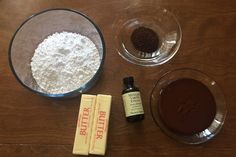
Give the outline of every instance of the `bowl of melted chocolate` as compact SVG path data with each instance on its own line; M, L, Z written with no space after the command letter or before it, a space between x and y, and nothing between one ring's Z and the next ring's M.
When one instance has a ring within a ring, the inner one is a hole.
M160 78L155 85L155 87L153 88L150 100L150 104L152 116L156 124L169 136L183 143L190 144L199 144L207 141L217 135L223 126L227 111L224 96L220 89L218 85L215 81L205 74L197 70L191 69L179 69L167 73Z
M113 28L114 44L118 54L126 60L132 63L143 66L153 66L160 65L170 60L177 52L180 46L182 37L182 33L179 22L173 13L164 8L156 7L148 5L135 5L127 8L116 17L113 23L112 28Z

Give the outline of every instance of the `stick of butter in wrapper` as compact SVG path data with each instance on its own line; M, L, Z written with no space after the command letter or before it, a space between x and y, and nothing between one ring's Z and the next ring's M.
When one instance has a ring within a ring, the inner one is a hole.
M108 129L109 124L109 120L111 105L111 101L112 97L109 95L102 95L98 94L97 97L95 110L93 124L92 130L90 147L89 152L91 154L101 155L105 155L107 139Z
M81 97L80 107L79 112L78 118L76 131L73 149L73 154L80 155L88 155L90 142L91 134L92 130L92 126L94 115L95 108L96 102L96 97L95 95L91 95L83 94Z

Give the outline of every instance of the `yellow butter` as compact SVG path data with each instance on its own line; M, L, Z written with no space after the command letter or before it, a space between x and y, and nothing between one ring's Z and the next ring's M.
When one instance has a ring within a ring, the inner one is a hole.
M107 139L108 130L109 122L110 111L111 105L111 101L112 97L109 95L97 95L96 106L94 117L92 130L90 147L89 152L91 154L101 155L105 155Z
M76 131L73 149L73 154L82 155L88 155L90 142L91 135L92 129L92 125L95 108L96 102L96 96L94 95L89 95L83 94L81 97L80 107L79 112L78 118Z

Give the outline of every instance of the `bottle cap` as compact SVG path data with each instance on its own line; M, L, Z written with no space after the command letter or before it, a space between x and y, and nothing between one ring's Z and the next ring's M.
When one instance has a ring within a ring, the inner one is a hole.
M126 77L123 79L123 83L126 85L133 84L134 82L134 80L132 76L128 77Z

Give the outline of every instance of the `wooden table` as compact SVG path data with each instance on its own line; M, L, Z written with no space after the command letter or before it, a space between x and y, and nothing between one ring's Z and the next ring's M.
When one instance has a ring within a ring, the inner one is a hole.
M126 7L135 3L145 3L140 0L98 0L77 1L73 0L0 0L0 119L0 157L71 157L79 105L80 97L66 100L53 100L32 93L20 85L14 77L8 65L8 46L13 33L22 22L31 15L45 9L59 7L71 8L81 11L86 14L97 23L104 35L107 47L107 56L105 62L103 73L98 82L88 93L93 94L103 93L104 94L111 94L113 97L106 156L117 157L156 156L181 157L185 156L192 157L206 157L210 156L219 157L228 157L235 156L236 152L236 33L236 0L230 0L225 1L221 0L216 1L210 0L152 0L153 5L165 7L176 15L181 25L183 33L183 38L181 46L177 55L169 62L160 66L148 68L131 64L121 58L115 50L113 42L112 25L114 17L120 13ZM195 146L191 146L179 143L166 136L154 123L150 113L149 102L150 93L156 81L167 71L185 67L197 69L206 73L217 81L226 97L228 113L223 129L214 139L204 144ZM122 85L122 78L129 75L135 76L135 80L141 91L144 104L146 119L140 123L127 123L124 117L123 105L121 97Z

